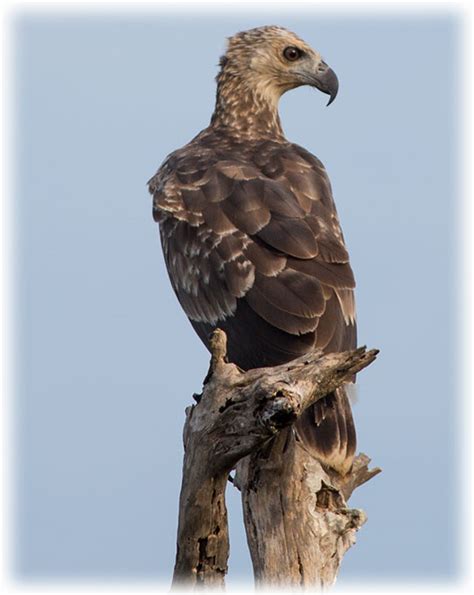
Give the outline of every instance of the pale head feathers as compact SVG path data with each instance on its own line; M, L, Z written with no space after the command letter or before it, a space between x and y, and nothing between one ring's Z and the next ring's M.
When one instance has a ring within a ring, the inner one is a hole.
M218 125L223 125L230 129L236 129L241 136L264 135L283 136L278 116L278 102L282 94L289 90L307 83L308 72L316 70L321 61L321 56L299 37L285 28L276 26L265 26L241 32L229 38L226 53L220 60L220 71L216 77L217 87L216 109L212 121ZM285 49L295 47L303 57L293 63L284 56Z
M284 56L284 52L287 47L295 47L305 54L305 61L316 63L321 62L321 56L293 32L278 26L265 26L246 31L240 32L228 39L227 51L220 61L221 71L217 77L218 83L222 75L240 78L248 87L262 89L271 93L278 99L283 92L303 84L300 75L301 67L300 63L289 62Z

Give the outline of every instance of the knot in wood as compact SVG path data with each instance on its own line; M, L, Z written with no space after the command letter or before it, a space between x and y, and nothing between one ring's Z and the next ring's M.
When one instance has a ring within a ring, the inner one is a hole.
M300 403L298 397L290 391L280 387L273 394L266 402L260 414L261 422L273 433L280 431L284 427L288 426L297 419L300 407Z

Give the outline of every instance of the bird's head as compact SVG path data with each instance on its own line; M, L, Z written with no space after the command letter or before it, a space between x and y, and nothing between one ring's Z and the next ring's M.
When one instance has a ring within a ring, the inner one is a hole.
M334 72L323 60L320 54L293 33L281 27L273 26L265 26L238 33L229 39L226 53L221 59L221 72L217 78L223 76L237 78L250 88L272 103L277 103L281 95L288 90L304 85L310 85L331 96L327 105L331 104L338 92L338 80Z

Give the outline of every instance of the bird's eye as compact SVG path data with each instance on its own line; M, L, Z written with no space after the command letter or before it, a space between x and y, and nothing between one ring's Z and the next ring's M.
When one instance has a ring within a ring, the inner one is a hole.
M295 61L299 59L303 54L301 50L296 47L292 46L289 46L284 49L283 54L285 58L289 61Z

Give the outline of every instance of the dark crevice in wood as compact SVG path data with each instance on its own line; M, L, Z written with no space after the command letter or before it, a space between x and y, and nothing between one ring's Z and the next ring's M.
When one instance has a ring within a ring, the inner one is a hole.
M316 504L317 508L327 510L331 510L336 511L344 508L344 502L339 490L338 490L332 486L327 484L323 481L321 481L321 486L320 490L316 494Z

